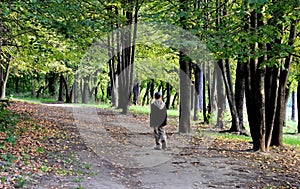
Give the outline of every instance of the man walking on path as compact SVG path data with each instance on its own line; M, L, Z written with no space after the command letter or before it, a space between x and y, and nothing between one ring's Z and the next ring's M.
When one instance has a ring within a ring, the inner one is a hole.
M165 104L162 100L162 96L161 93L157 92L155 94L155 99L152 103L151 105L150 122L150 128L151 126L154 130L155 141L156 143L155 149L159 150L163 149L163 150L167 148L167 141L166 134L164 129L164 125L165 127L167 123L167 110ZM160 142L161 140L161 144ZM162 143L162 147L161 145Z

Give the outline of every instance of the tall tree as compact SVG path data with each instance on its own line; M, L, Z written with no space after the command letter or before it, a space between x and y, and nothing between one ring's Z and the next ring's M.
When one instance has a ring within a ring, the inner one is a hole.
M183 133L187 133L191 132L190 114L191 106L191 68L190 64L191 60L190 59L187 55L188 53L188 49L186 48L184 49L180 49L179 56L180 72L179 70L180 82L180 94L179 92L180 98L180 103L179 116L180 114L179 121L179 132ZM180 23L183 29L187 29L187 15L183 14L181 14L180 19ZM180 10L184 12L188 12L188 4L185 0L180 0Z
M131 98L133 86L133 73L134 69L133 68L135 60L136 39L137 35L138 19L138 13L141 5L138 0L127 0L123 5L123 11L116 10L117 15L122 16L121 13L126 18L126 22L122 25L118 24L117 27L125 27L121 29L121 33L117 35L117 45L118 51L117 49L118 70L119 98L119 102L118 104L124 114L127 114L129 111L130 100Z
M287 81L290 70L293 57L291 53L287 52L284 59L280 55L280 53L276 48L287 45L293 48L296 37L298 20L292 17L291 22L287 23L282 22L284 14L288 11L293 10L297 3L293 2L287 4L287 2L275 1L274 5L266 7L266 2L254 3L250 4L251 8L250 25L250 32L254 35L258 37L259 41L252 41L251 46L251 52L261 52L255 56L251 56L248 64L247 65L246 92L247 106L251 134L253 141L253 150L268 151L270 145L282 146L282 128L285 116L287 96ZM264 41L262 35L269 35L261 31L271 26L279 32L282 33L281 38L275 38L269 41ZM273 68L273 64L269 64L266 68L268 61L272 63L273 60L282 66ZM265 16L269 13L273 14L273 11L278 13L269 19ZM281 24L287 24L288 28L288 33Z

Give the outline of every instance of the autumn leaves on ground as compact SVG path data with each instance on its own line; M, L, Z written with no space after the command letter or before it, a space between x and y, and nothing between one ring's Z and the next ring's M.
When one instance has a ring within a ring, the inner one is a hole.
M132 181L130 177L140 171L137 169L121 169L116 165L107 165L108 163L93 161L94 156L85 157L81 154L93 154L83 141L74 122L71 113L60 107L52 107L39 104L32 104L21 102L12 102L7 108L9 111L3 109L1 113L0 152L1 152L0 165L0 188L33 188L41 183L42 179L51 180L51 177L59 178L58 186L64 186L64 182L73 182L72 188L85 188L83 181L97 174L97 166L107 166L111 171L111 177L117 177L117 175L123 175L124 179L115 179L126 188L143 188L141 182L137 183ZM206 126L198 125L199 134L195 134L190 141L188 146L181 150L176 156L179 159L184 157L185 161L172 160L172 165L177 166L184 163L188 163L194 166L209 166L200 161L204 158L218 157L222 161L237 165L237 170L242 177L244 174L255 173L255 178L250 178L240 186L247 188L300 188L300 171L299 167L300 161L300 148L292 146L286 146L282 148L273 148L270 153L266 154L256 153L249 151L251 144L247 141L226 138L218 135L207 147L205 151L199 149L197 146L203 145L207 142L200 133L208 131L212 133L217 132ZM110 129L106 126L109 135L115 138L120 142L126 139L123 132L119 129ZM141 115L133 117L143 122L147 119L147 115ZM176 124L168 126L169 133L176 132ZM44 188L47 188L47 182L44 182ZM224 183L230 189L229 183ZM201 188L201 186L195 185L195 188ZM180 169L185 169L185 166L181 166ZM213 187L213 184L207 187Z

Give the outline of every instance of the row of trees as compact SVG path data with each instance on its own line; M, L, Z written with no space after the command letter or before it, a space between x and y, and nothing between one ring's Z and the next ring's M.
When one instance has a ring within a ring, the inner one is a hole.
M286 112L286 104L291 90L296 91L299 80L299 0L289 1L238 1L208 0L144 1L140 0L94 1L67 1L53 0L45 2L5 0L0 6L1 19L0 24L0 86L1 98L5 97L6 84L17 93L21 91L30 91L31 95L39 96L48 91L51 96L58 96L58 101L79 102L80 95L83 103L87 103L92 95L97 101L99 94L106 99L110 98L112 105L121 108L126 115L132 98L136 104L141 93L145 96L139 101L144 102L148 94L153 96L155 86L164 92L168 107L179 101L180 118L179 131L185 133L191 131L191 109L194 109L194 120L198 119L199 101L203 112L204 122L209 123L212 111L217 111L218 116L217 125L222 127L227 100L232 118L230 132L246 133L243 123L243 104L247 104L247 112L254 150L268 151L270 145L282 146L282 129Z

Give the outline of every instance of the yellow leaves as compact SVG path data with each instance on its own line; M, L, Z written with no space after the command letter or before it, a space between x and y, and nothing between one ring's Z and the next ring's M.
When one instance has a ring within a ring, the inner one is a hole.
M0 154L10 154L14 158L12 162L15 165L9 169L9 176L4 176L2 172L0 172L0 178L2 177L6 179L14 175L19 176L23 174L35 174L42 175L51 172L60 172L57 170L62 170L61 172L70 175L75 175L74 167L69 167L70 170L65 171L61 167L75 160L64 161L59 157L57 161L53 159L53 156L49 152L57 152L59 149L62 155L62 150L68 150L72 144L66 141L69 137L69 132L62 130L60 122L64 121L72 123L67 113L60 109L50 110L46 107L39 105L23 103L24 102L15 102L8 108L14 112L21 115L22 120L16 127L15 134L18 139L15 146L9 143L5 143L5 148L0 148ZM0 132L0 138L4 137ZM0 161L2 161L2 157L0 155ZM5 183L8 187L10 183ZM79 142L75 143L79 145Z

